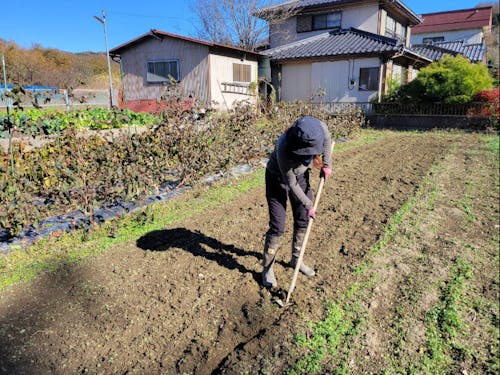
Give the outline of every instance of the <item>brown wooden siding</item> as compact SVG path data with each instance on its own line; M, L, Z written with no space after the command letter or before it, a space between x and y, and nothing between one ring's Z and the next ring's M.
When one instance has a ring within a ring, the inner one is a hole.
M185 94L201 99L208 103L211 101L209 89L209 71L208 56L209 50L207 46L197 44L182 40L167 37L160 40L152 38L141 43L129 47L121 53L123 76L124 101L145 99L158 100L165 93L167 86L162 83L153 83L147 82L147 61L175 59L179 60L180 86Z

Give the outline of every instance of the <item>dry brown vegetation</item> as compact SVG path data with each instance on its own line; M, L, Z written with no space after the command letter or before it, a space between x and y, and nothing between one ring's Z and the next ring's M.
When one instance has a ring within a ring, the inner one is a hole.
M60 88L77 87L82 86L95 89L107 88L108 82L106 55L102 53L87 52L79 53L71 53L51 48L45 48L37 44L28 49L21 47L14 42L0 39L0 53L5 56L7 79L8 83L17 83L23 85L32 85L55 86ZM119 65L112 61L112 74L115 84L119 84Z

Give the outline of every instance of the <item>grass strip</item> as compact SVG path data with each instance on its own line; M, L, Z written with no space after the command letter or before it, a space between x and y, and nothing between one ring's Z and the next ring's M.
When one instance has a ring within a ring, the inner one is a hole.
M363 129L353 136L349 142L336 142L334 150L337 151L341 151L358 147L375 142L382 138L392 134L397 134L394 132L388 131L386 130L384 131L372 129L366 128L368 129Z
M313 323L309 323L310 334L302 334L296 337L295 344L305 353L287 373L291 375L302 374L320 374L324 373L324 363L327 358L332 359L337 357L341 357L341 353L347 351L346 344L350 337L354 337L358 334L363 322L362 318L361 307L357 302L349 302L342 300L336 302L328 302L325 307L327 314L326 319ZM328 373L337 374L343 374L348 373L347 362L344 361L336 364L333 372L329 371Z
M487 149L491 152L494 157L498 158L500 155L500 136L496 135L497 136L491 135L487 135L489 136L484 136L484 141L486 144Z
M320 374L325 373L325 363L329 366L328 373L335 374L349 374L347 358L349 351L349 343L351 339L358 335L366 319L367 311L361 307L363 299L374 284L374 277L365 274L372 263L367 261L353 270L354 274L360 275L361 281L351 284L347 291L336 301L327 301L325 309L327 314L323 320L309 323L309 329L311 333L300 335L295 339L295 343L301 352L300 358L289 371L289 375L304 374ZM415 197L410 197L389 221L384 230L384 234L381 239L370 248L368 258L377 253L393 239L397 232L398 226L415 204Z

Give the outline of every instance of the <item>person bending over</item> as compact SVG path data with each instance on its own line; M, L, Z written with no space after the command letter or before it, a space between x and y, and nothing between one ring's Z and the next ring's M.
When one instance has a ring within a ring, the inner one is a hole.
M295 268L297 264L309 219L315 217L311 190L309 181L310 165L313 160L321 167L320 177L328 178L331 174L331 138L327 125L315 117L305 116L295 121L278 139L268 161L265 174L266 188L266 196L269 212L269 226L264 243L262 280L265 287L277 287L277 282L273 270L274 261L285 229L287 200L290 199L293 216L293 239L290 265ZM300 271L307 276L314 276L315 272L312 268L301 262Z

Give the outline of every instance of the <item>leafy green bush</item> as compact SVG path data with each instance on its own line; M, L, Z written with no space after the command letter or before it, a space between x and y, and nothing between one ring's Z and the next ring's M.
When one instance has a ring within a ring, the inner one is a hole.
M477 92L488 89L492 87L493 81L488 72L487 67L482 64L474 64L464 57L460 55L453 57L446 54L443 58L421 69L416 79L403 86L392 94L383 99L387 102L395 102L430 103L439 102L451 104L471 102Z

